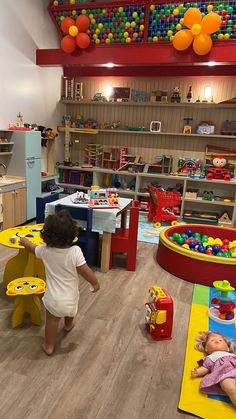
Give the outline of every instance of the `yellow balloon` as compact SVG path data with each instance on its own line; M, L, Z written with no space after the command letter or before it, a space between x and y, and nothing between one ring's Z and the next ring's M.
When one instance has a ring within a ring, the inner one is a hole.
M194 52L198 55L205 55L211 50L212 46L212 40L210 36L204 33L200 33L202 34L197 35L194 40L193 43L193 48Z
M200 34L202 29L200 24L194 24L191 29L192 34L195 36Z
M73 37L77 36L78 34L78 30L77 26L73 25L69 27L69 35Z
M219 28L221 24L221 20L220 16L216 13L210 13L207 15L203 17L201 24L202 28L202 32L206 33L207 34L211 34L217 31Z
M173 44L174 48L180 51L187 49L191 44L193 40L193 36L190 30L185 29L176 33L174 37L173 38Z
M184 24L189 28L190 28L195 24L200 24L202 19L202 16L200 10L196 8L189 8L184 15Z

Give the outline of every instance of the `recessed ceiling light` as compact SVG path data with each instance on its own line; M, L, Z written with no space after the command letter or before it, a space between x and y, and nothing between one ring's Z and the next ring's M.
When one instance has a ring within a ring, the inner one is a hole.
M216 62L212 61L210 61L210 63L209 61L207 65L210 66L215 66L216 64Z
M114 66L114 64L112 63L107 63L105 66L108 68L113 68Z

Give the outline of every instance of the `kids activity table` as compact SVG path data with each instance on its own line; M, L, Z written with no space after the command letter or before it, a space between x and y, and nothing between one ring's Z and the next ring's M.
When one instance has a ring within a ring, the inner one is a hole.
M7 288L8 283L17 278L24 277L32 277L36 276L45 280L45 271L44 266L41 260L39 259L32 253L22 246L19 245L19 240L21 236L29 238L31 242L37 245L43 244L43 240L40 236L40 232L43 227L43 224L37 224L33 225L21 226L3 230L0 234L0 244L15 249L19 249L18 254L10 259L7 263L4 271L3 280L3 285Z
M106 273L109 269L110 254L111 240L111 234L115 232L116 228L117 218L121 214L121 226L124 226L127 214L128 209L132 200L127 198L119 198L119 202L120 208L105 208L93 209L93 222L92 227L94 231L98 231L102 233L102 241L101 264L101 272ZM46 204L45 209L45 217L50 214L55 214L55 206L59 204L70 207L74 207L76 208L89 206L86 204L77 204L72 201L77 195L76 193ZM79 227L84 227L84 221L77 220Z

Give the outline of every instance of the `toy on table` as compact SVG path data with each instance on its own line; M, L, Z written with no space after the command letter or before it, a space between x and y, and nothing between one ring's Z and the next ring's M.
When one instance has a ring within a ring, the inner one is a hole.
M145 304L146 310L146 314L145 319L148 330L154 340L168 340L172 338L173 314L173 301L172 299L165 289L159 287L154 285L150 287L149 292L149 301Z
M76 204L88 204L89 200L88 202L88 195L86 195L83 191L79 191L77 192L75 197L71 198L72 202Z
M92 185L91 190L87 191L89 192L89 207L94 208L120 208L119 203L119 199L118 194L116 188L98 189L93 187Z
M217 291L214 293L214 297L211 301L212 307L209 307L209 317L213 320L217 322L225 324L225 325L234 323L236 319L236 314L234 310L236 306L234 302L233 302L236 298L235 287L234 289L226 279L222 281L214 281L213 284Z
M209 331L205 332L200 332L199 336L196 339L197 343L194 348L208 355L198 361L198 366L191 371L191 378L202 377L200 384L200 391L205 394L210 395L228 395L233 405L236 406L236 347L234 341L220 333L213 331Z
M150 126L150 132L161 132L161 121L151 121Z

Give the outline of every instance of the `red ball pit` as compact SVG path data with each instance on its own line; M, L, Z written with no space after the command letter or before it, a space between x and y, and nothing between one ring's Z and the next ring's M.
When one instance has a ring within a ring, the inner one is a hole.
M236 288L236 258L227 258L208 255L188 250L173 242L170 238L175 233L183 234L188 229L195 233L199 233L213 238L228 239L231 241L236 240L236 230L231 228L224 228L220 227L194 224L189 224L187 225L180 225L167 228L160 233L160 238L156 258L157 261L162 268L174 275L190 282L197 283L208 286L212 286L214 280L228 280L232 286Z

